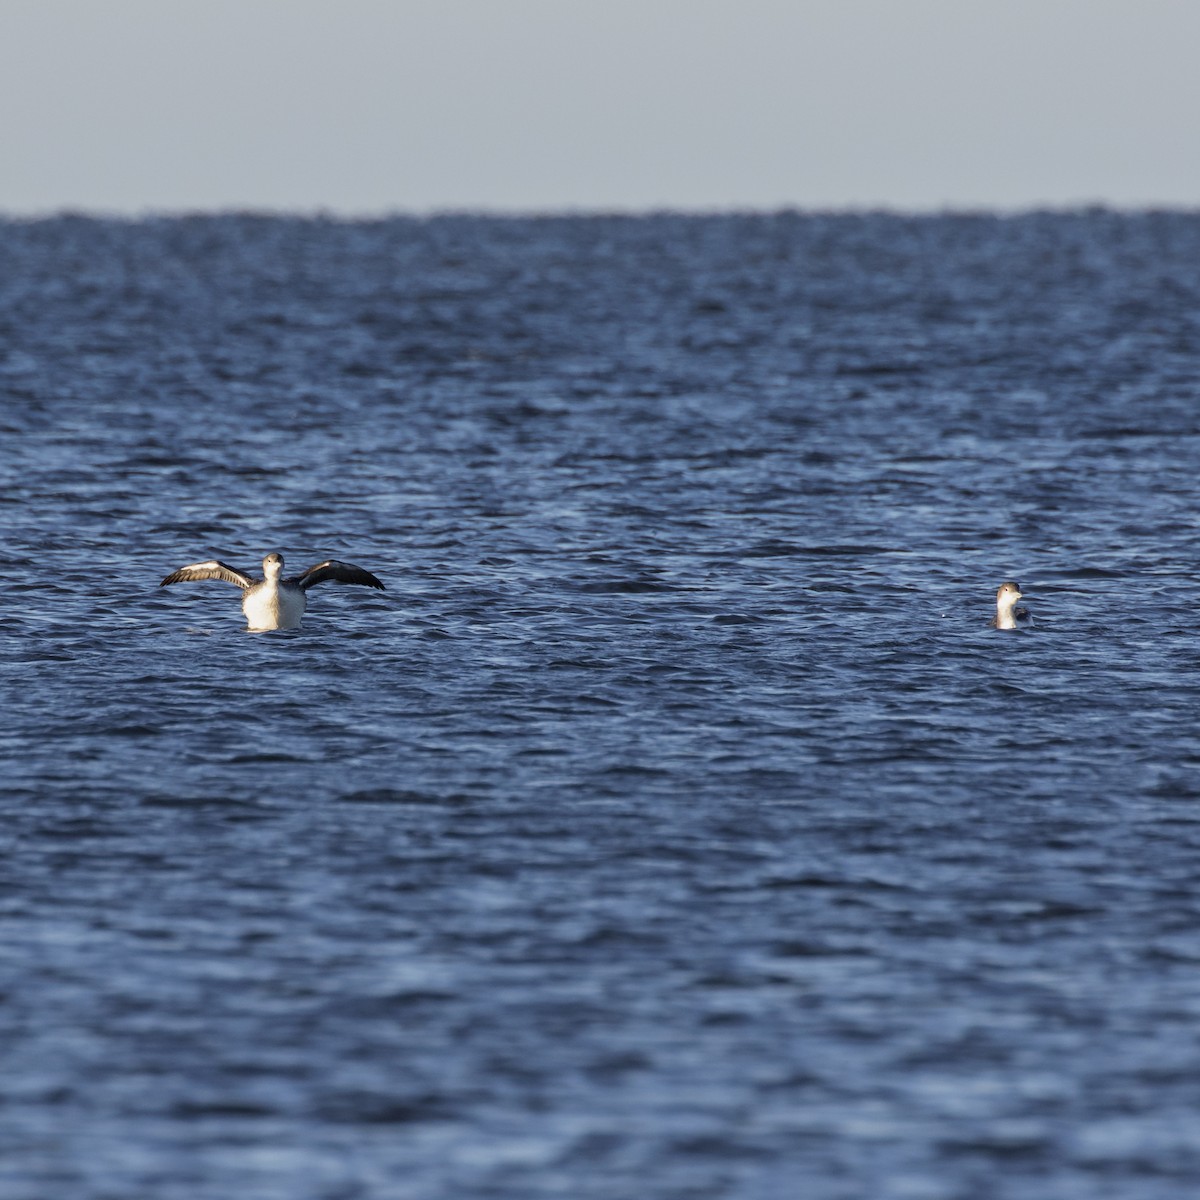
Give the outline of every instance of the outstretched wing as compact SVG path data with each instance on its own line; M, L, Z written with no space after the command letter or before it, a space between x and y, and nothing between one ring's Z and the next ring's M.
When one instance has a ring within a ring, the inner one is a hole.
M243 589L250 587L253 581L245 574L225 564L215 560L186 566L170 574L163 579L159 586L164 586L180 582L187 582L213 579L217 579L231 583Z
M305 591L317 584L330 580L342 583L362 585L384 590L384 585L371 573L357 566L334 560L327 560L308 569L292 581Z

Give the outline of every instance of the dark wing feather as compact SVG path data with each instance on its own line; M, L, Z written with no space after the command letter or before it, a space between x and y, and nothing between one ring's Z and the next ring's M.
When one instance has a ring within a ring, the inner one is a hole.
M250 587L253 581L245 574L217 560L212 560L183 567L163 578L159 586L164 586L180 582L186 582L217 579L231 583L243 589Z
M334 560L327 560L308 569L292 581L306 591L317 584L330 580L342 583L362 585L384 590L384 585L371 573L357 566Z

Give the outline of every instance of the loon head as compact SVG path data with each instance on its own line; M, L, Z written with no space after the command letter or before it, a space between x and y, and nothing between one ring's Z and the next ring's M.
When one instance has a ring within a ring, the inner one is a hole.
M277 552L272 552L263 558L263 566L264 578L268 580L277 580L280 576L282 572L284 564L283 556Z
M1019 584L1013 580L1001 584L997 592L997 608L1011 608L1022 596Z

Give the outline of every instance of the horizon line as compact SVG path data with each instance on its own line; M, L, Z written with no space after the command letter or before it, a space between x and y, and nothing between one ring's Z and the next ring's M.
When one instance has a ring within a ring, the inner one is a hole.
M680 217L706 218L767 216L826 217L880 216L906 218L948 217L1013 218L1035 215L1078 215L1097 212L1118 215L1176 214L1181 215L1200 213L1200 201L1190 204L1162 201L1126 202L1081 200L1000 204L947 202L942 204L907 205L882 202L808 206L795 203L766 204L660 205L465 205L395 206L361 209L328 205L281 206L246 204L145 207L139 209L68 204L30 210L0 208L0 221L13 224L69 219L138 223L157 220L241 217L264 219L293 219L339 223L369 223L393 220L482 219L508 220Z

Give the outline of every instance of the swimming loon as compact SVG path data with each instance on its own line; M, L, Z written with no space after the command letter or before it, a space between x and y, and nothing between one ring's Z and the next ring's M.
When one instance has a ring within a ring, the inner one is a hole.
M996 597L997 603L996 615L991 624L993 628L1000 630L1011 630L1032 627L1032 618L1028 610L1022 606L1017 606L1017 601L1022 598L1019 584L1013 581L1008 581L999 586Z
M326 560L291 578L281 579L284 563L283 555L273 551L262 560L264 579L256 581L244 573L216 560L186 566L166 576L158 586L217 578L243 588L242 609L247 619L249 632L299 628L307 603L307 589L328 580L362 585L384 590L384 585L373 575L360 567L334 560Z

